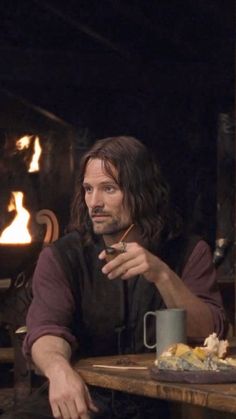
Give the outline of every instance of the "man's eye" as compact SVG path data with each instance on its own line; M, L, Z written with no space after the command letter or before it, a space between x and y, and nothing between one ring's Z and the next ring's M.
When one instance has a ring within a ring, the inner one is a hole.
M115 187L113 186L108 186L110 185L106 186L105 185L104 190L109 193L113 193L115 191Z
M92 188L88 186L84 186L84 190L87 194L88 193L92 191Z

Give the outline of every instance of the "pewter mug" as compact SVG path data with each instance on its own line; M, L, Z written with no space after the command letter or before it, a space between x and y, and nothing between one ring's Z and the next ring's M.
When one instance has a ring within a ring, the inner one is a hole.
M187 338L186 335L186 310L179 308L173 308L169 309L163 309L155 311L150 311L145 313L144 318L144 345L148 348L152 349L156 347L156 353L157 357L161 355L171 344L178 343L186 343ZM156 330L155 343L151 344L147 342L147 318L154 315L156 323Z

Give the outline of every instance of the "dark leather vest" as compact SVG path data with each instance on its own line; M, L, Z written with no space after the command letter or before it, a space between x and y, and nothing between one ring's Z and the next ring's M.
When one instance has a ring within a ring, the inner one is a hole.
M76 310L72 327L78 340L80 356L98 356L122 353L135 353L148 351L143 342L143 317L146 311L153 311L165 307L164 303L156 287L140 275L125 282L119 279L110 280L100 271L104 262L97 258L103 247L103 240L88 246L81 246L79 232L75 231L53 243L52 248L70 284L76 303ZM161 257L180 275L186 260L199 238L196 237L190 240L181 238L171 241L163 248ZM149 327L147 334L150 343L154 340L155 327L153 322Z

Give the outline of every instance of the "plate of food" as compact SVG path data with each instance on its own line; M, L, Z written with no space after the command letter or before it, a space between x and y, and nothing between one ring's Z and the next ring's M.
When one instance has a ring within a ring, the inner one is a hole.
M192 347L183 343L179 343L172 345L163 352L158 358L154 365L150 369L150 373L152 378L159 381L172 382L201 383L225 383L236 382L236 358L227 357L228 344L228 340L219 340L216 334L214 333L205 339L204 346L200 347Z

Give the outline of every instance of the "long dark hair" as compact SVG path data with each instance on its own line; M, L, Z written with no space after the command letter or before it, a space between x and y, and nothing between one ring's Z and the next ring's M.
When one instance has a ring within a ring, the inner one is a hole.
M93 238L92 227L84 197L83 181L87 163L91 159L102 159L105 171L114 179L114 175L112 172L111 165L115 167L119 177L115 179L124 194L124 203L131 212L131 219L140 230L141 236L145 245L150 249L154 249L159 246L160 241L176 234L177 228L174 215L170 213L169 198L169 189L163 177L157 164L149 153L146 147L140 141L133 137L125 136L118 137L111 137L99 140L94 144L90 150L85 153L80 162L79 172L76 187L76 191L72 205L71 214L70 230L76 228L80 233L84 243L89 243Z

